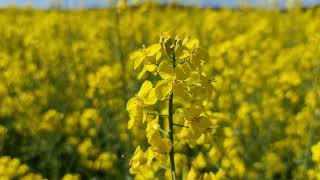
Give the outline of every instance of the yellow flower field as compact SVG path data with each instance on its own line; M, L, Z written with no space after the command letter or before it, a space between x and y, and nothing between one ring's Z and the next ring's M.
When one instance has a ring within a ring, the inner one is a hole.
M236 9L215 9L169 5L165 6L149 2L134 7L121 2L115 8L93 9L53 9L39 10L27 8L0 8L0 179L60 179L67 180L90 179L132 179L241 180L301 179L320 180L320 7L305 8L295 7L288 9L243 7Z

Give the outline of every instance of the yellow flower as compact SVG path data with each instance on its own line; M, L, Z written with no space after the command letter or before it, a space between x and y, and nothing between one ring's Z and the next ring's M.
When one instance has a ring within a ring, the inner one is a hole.
M147 154L140 149L140 146L138 146L135 151L133 156L130 161L130 165L131 165L130 169L130 173L132 174L136 174L140 172L140 168L141 168L146 165L148 161L148 157Z
M191 73L190 68L187 64L179 65L177 67L173 68L168 62L169 61L162 61L159 66L159 68L158 72L162 80L158 81L157 86L156 84L155 90L156 96L159 101L163 101L173 90L174 95L181 98L186 99L190 97L189 93L189 89L187 85L183 82L189 77L190 71Z
M144 108L148 106L153 105L157 102L157 100L155 96L155 91L151 82L149 81L145 81L142 85L137 95L129 100L126 108L129 113L130 119L128 123L128 128L131 129L136 121L140 121L144 122L146 119L146 112Z
M62 178L62 180L81 180L81 176L78 174L65 174Z
M110 152L105 152L101 153L95 161L94 160L93 167L94 169L99 170L107 171L111 169L112 169L113 165L114 165L114 161L117 159L116 155Z
M163 154L164 155L167 155L170 151L172 147L172 145L171 141L167 138L162 138L159 132L160 131L154 131L153 133L149 135L148 139L148 143L151 145L151 149L154 154L155 158L159 159L161 162L164 158Z
M141 79L147 71L152 73L156 72L157 68L157 63L161 57L162 53L161 55L160 49L161 51L161 46L158 44L153 44L153 45L135 52L131 55L131 59L133 59L135 60L134 64L134 68L135 70L141 66L142 64L143 66L143 67L138 76L138 79Z
M212 125L208 117L202 114L202 110L201 108L193 107L189 107L191 108L187 108L183 109L183 118L184 116L186 126L190 128L188 128L189 134L189 138L194 139L195 139L199 138L202 133L206 133L211 132L212 128L211 125Z
M196 158L192 161L192 167L196 169L201 169L206 167L207 165L207 163L203 154L201 153L199 153Z
M320 142L318 142L318 143L312 146L311 148L312 156L312 160L315 162L319 162L320 164Z

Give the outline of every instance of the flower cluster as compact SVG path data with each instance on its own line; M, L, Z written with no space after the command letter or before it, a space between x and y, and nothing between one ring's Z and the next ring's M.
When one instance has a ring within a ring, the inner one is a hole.
M205 50L199 46L198 40L188 37L182 38L178 36L174 38L169 33L164 33L160 38L160 42L144 48L133 53L132 58L134 61L134 69L140 71L138 78L140 79L145 76L151 75L159 79L154 85L150 80L145 80L136 96L130 99L127 104L127 109L130 119L128 123L128 129L133 128L138 122L147 124L146 131L146 135L149 147L146 151L143 151L140 146L136 148L135 152L130 162L131 166L130 172L133 174L143 174L147 168L151 168L155 158L161 166L167 166L169 157L172 178L176 178L174 159L175 154L174 150L175 146L184 146L193 145L203 134L204 138L212 135L213 125L206 109L206 105L211 96L213 87L213 78L208 78L203 71L203 64L208 61L209 56Z

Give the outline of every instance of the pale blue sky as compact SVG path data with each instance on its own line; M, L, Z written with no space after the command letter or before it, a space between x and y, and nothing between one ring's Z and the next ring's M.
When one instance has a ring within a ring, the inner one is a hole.
M48 7L49 4L55 1L56 0L0 0L0 6L5 6L9 5L16 4L23 6L28 4L32 4L32 6L37 7ZM202 5L221 6L236 6L239 2L239 0L178 0L181 2L186 3L184 4L197 2ZM68 4L69 7L76 6L80 6L81 2L85 5L89 7L96 6L105 6L107 1L108 0L60 0L65 3L64 4L64 5ZM246 2L250 2L249 3L254 5L261 4L266 4L271 0L246 0ZM302 0L303 4L306 6L314 5L316 4L320 4L320 0ZM280 6L284 6L287 0L278 0ZM169 0L157 0L164 2Z

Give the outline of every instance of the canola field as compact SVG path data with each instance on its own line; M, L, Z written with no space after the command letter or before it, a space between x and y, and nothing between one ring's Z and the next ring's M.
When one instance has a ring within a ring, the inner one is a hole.
M83 10L71 9L67 10L55 9L40 10L30 9L4 8L0 10L0 179L21 179L26 180L49 179L75 180L86 179L121 179L232 180L270 180L277 179L320 180L320 8L263 9L246 7L235 9L217 9L163 5L148 3L132 7L123 3L114 8Z

